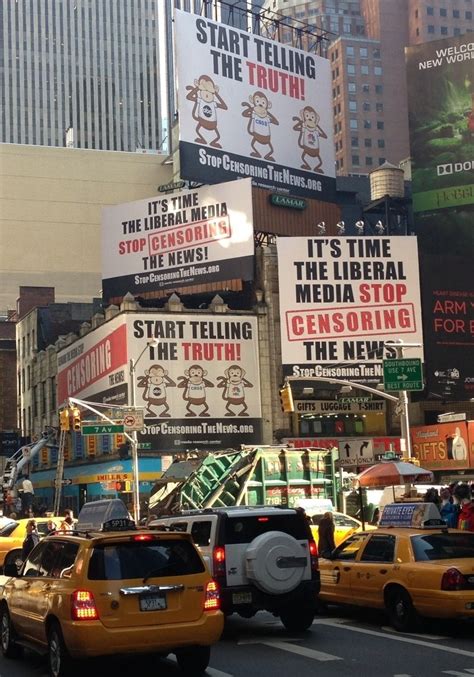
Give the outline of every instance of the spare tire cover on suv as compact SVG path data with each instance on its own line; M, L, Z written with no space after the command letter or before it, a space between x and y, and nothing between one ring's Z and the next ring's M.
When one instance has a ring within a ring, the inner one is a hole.
M271 594L282 594L287 593L295 589L303 579L308 563L308 552L298 541L288 534L278 531L270 531L260 535L253 540L247 548L245 555L247 577L262 591Z

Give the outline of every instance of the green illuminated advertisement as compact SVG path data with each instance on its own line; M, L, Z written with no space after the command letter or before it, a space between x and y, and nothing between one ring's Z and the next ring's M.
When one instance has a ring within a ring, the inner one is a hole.
M427 43L407 49L407 77L413 188L413 204L415 212L424 212L456 207L464 207L474 204L474 43L471 33L466 35Z

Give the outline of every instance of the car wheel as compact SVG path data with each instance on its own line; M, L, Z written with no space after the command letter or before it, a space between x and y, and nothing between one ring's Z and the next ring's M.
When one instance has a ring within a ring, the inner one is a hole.
M280 615L280 619L286 629L292 632L301 632L306 630L311 627L315 616L315 611L311 609L300 609L302 610L292 609L293 610L283 611Z
M209 664L210 658L210 646L199 646L197 647L192 647L180 650L176 652L176 656L178 664L183 673L190 676L198 676L203 674L206 670Z
M4 566L14 564L18 572L19 572L23 563L22 554L21 550L11 550L6 556L4 562Z
M386 604L390 621L392 625L397 631L404 632L410 632L417 625L418 617L411 598L408 592L402 588L400 588L390 593Z
M61 629L58 623L55 622L50 625L47 635L48 639L48 655L49 673L51 677L66 677L72 673L72 662L66 646L64 640Z
M3 656L7 658L18 658L22 652L22 648L15 643L15 633L7 607L4 605L0 613L0 621L1 647Z

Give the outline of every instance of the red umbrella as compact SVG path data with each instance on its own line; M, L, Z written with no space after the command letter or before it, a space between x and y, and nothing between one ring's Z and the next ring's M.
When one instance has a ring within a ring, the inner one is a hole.
M360 487L381 487L411 483L433 482L433 473L420 467L410 463L402 461L380 461L382 462L368 468L359 474L357 478Z

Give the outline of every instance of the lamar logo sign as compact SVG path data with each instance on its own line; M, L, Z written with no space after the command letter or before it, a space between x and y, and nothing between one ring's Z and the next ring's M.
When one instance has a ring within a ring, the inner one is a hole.
M474 161L467 161L463 162L460 162L444 164L437 165L437 176L449 175L465 171L469 171L474 169Z

